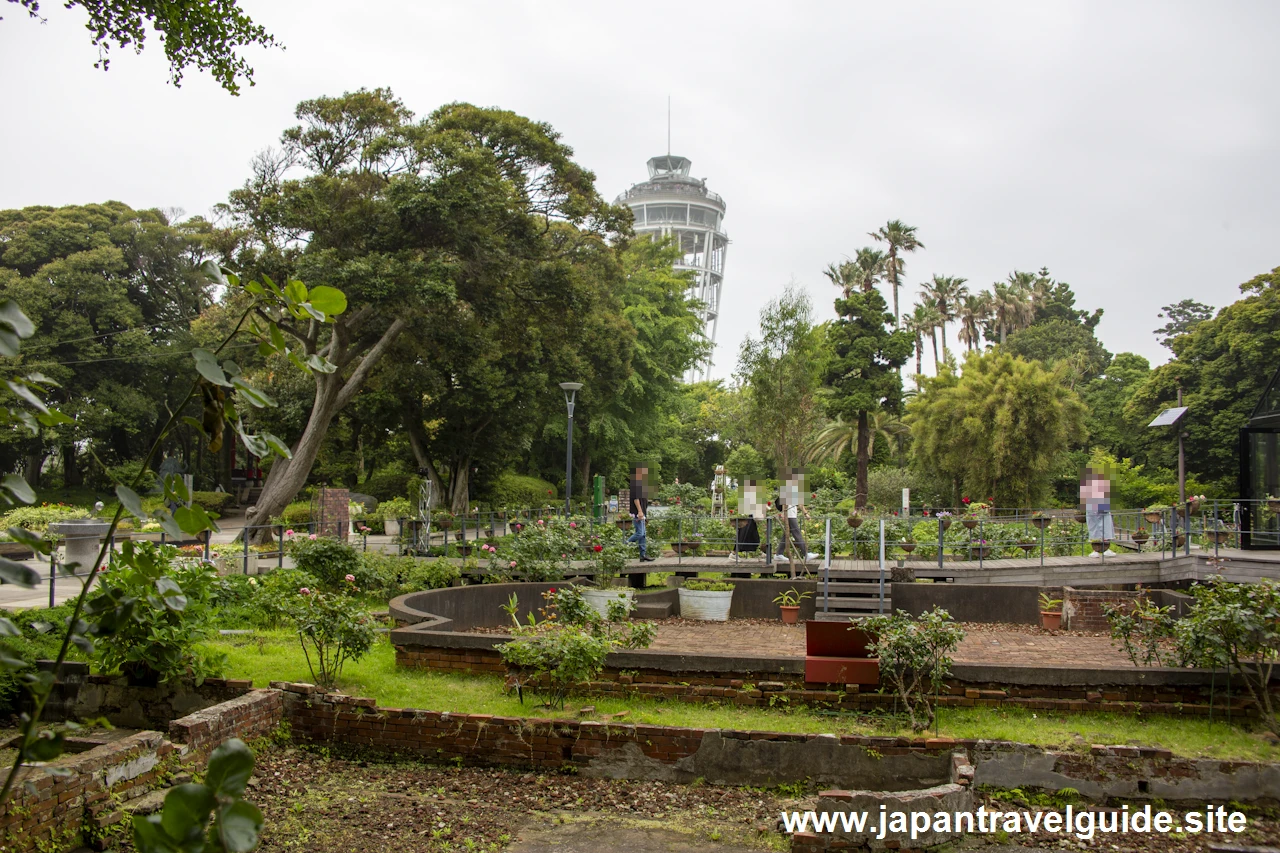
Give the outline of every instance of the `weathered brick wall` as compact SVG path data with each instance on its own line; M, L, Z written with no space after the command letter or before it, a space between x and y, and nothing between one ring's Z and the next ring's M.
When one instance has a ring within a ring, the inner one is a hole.
M1068 587L1063 587L1063 599L1064 627L1070 630L1097 631L1106 631L1110 628L1102 608L1104 604L1118 606L1131 607L1145 598L1145 593L1137 591L1109 590L1085 590Z
M165 730L171 721L199 709L212 706L240 696L252 689L252 680L211 678L197 686L190 683L163 683L153 687L141 687L128 684L127 679L117 676L89 675L81 685L65 685L60 693L65 700L45 712L44 719L51 722L69 719L87 719L104 717L114 725L132 728Z
M202 770L209 754L223 741L233 737L249 740L271 733L283 718L284 702L279 690L255 690L173 721L169 726L169 739L157 731L144 731L81 753L64 755L50 765L66 773L55 777L41 767L21 769L10 801L0 808L0 853L50 849L68 849L80 840L91 844L105 837L108 828L123 820L122 804L146 793L182 766ZM7 770L0 773L0 784L6 776Z
M317 497L318 511L316 530L317 534L338 538L345 541L349 535L349 509L350 493L348 489L334 488L325 488L320 490Z

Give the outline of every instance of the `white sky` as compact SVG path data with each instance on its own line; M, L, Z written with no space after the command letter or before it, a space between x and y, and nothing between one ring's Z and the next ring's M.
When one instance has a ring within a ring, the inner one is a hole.
M1280 3L1258 2L715 3L395 2L356 4L326 0L241 0L241 6L287 45L287 51L250 51L258 84L234 99L193 69L180 89L167 84L167 65L158 39L140 56L116 50L110 72L95 71L83 12L45 2L46 25L28 20L16 4L0 8L0 79L5 83L4 133L0 135L0 208L121 200L135 207L176 207L202 215L246 179L251 155L276 141L300 99L388 85L419 115L452 100L510 109L557 127L608 199L646 177L645 160L666 150L666 96L674 100L673 152L693 159L693 172L728 201L725 227L731 238L714 376L731 374L742 335L754 329L759 309L793 278L807 287L824 319L835 295L820 270L871 241L864 235L893 217L917 226L927 250L908 259L906 306L933 273L968 277L971 288L1044 265L1075 288L1081 308L1106 307L1099 333L1107 348L1165 360L1153 334L1160 305L1190 297L1220 307L1238 298L1238 284L1280 264L1280 50Z

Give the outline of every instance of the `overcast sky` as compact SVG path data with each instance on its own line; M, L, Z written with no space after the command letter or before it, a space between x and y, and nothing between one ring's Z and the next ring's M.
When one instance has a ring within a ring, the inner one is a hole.
M233 98L193 69L180 89L167 84L167 65L158 39L141 56L115 50L110 72L95 71L83 12L45 2L46 25L28 20L16 4L0 7L0 79L5 80L4 133L0 134L0 208L121 200L137 208L174 207L202 215L246 179L253 153L276 142L300 99L388 85L419 115L452 100L506 108L554 125L609 199L646 177L645 160L666 151L667 95L673 103L672 152L692 158L693 173L726 199L730 248L713 376L731 375L742 336L754 329L760 308L794 278L812 294L820 319L834 316L823 268L870 242L865 233L895 217L917 226L927 249L908 259L906 305L932 273L967 277L972 288L1043 266L1075 287L1080 307L1107 309L1098 333L1108 348L1166 360L1153 334L1160 305L1190 297L1220 307L1239 297L1238 284L1280 264L1280 2L743 3L367 2L241 0L241 7L287 45L287 51L250 50L258 84Z

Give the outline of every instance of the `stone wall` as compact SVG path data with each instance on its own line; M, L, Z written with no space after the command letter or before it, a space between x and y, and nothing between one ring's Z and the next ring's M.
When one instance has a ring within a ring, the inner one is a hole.
M153 687L141 687L128 684L126 678L114 676L89 675L80 683L72 682L59 685L58 693L60 701L47 708L44 718L51 723L55 721L105 718L114 725L129 728L166 730L172 720L243 695L253 689L250 679L207 679L199 686L188 683L163 683Z
M253 739L270 733L282 720L284 705L280 692L272 690L253 690L230 700L172 721L167 727L168 737L158 731L144 731L77 753L65 754L47 766L58 769L60 776L49 773L44 766L20 769L9 803L0 806L0 853L50 849L66 849L81 841L98 846L123 819L122 804L141 796L180 769L202 770L208 756L217 745L230 738ZM8 769L0 772L0 783L7 777Z

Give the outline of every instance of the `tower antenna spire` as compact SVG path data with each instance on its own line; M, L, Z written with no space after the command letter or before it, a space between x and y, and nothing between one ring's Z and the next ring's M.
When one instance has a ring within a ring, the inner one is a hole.
M671 153L671 97L669 94L668 99L668 157Z

